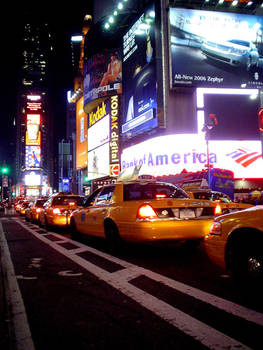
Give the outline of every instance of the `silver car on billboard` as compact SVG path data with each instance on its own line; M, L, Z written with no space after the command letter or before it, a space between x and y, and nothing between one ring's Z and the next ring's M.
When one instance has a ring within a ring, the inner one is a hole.
M257 66L259 61L259 54L255 44L247 40L232 39L227 41L217 42L208 40L204 42L201 46L202 53L208 58L214 60L218 61L234 66L246 67L247 71L253 66Z

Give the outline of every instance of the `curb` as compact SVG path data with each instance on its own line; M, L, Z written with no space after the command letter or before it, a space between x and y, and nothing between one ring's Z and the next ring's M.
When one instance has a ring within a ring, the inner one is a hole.
M20 290L17 281L8 246L3 229L1 221L0 222L0 258L1 280L3 287L3 302L4 310L6 310L5 314L8 318L8 328L9 350L35 350L30 330L24 305Z

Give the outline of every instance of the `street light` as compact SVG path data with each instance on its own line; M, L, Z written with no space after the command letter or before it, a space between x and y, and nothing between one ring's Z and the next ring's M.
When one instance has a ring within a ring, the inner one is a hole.
M3 169L2 167L2 174L8 174L8 168L4 167Z
M205 132L205 136L207 149L207 167L208 181L208 185L210 188L210 183L211 173L209 155L209 146L210 132L218 123L216 116L216 114L210 113L209 116L208 123L205 123L203 127L202 131Z
M4 166L6 167L2 167L1 169L2 177L1 181L2 179L1 183L2 187L1 185L1 201L3 201L4 197L4 177L8 174L9 170L8 167Z

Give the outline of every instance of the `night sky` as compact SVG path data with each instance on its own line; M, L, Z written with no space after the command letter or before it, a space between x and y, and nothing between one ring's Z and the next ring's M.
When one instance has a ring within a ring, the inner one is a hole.
M1 39L0 68L1 87L0 100L0 166L5 160L8 164L15 162L15 130L13 123L16 114L17 106L17 92L19 84L19 70L21 67L21 57L22 51L21 46L22 40L21 36L23 29L23 13L29 11L33 16L37 16L40 11L39 7L35 10L16 7L15 11L7 9L6 17L2 11L2 19L4 15L6 20L0 21ZM54 62L54 74L53 78L54 86L52 90L52 100L56 101L53 112L59 120L54 126L55 132L55 138L65 138L65 133L66 129L60 126L65 125L66 107L66 91L73 88L73 76L71 62L71 54L70 41L71 35L81 33L84 18L85 14L92 14L91 5L88 5L93 1L86 1L85 5L71 6L64 4L64 8L53 8L47 5L44 9L40 9L49 24L54 46L55 59Z

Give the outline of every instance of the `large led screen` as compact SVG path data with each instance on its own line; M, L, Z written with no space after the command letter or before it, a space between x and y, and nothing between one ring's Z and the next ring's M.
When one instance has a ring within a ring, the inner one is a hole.
M263 86L263 18L260 16L248 15L236 13L226 13L215 11L206 11L176 8L170 8L170 40L171 62L171 87L182 86L205 87L249 87L257 88Z
M122 93L122 65L121 56L117 49L110 52L105 52L97 54L90 58L86 63L84 67L84 109L87 104L92 101L100 97L109 96Z
M40 147L38 146L34 146L26 145L25 154L25 164L26 168L31 168L31 167L35 168L39 168L41 164L40 161L41 160Z
M154 7L150 7L142 14L126 33L123 38L123 108L121 132L124 139L134 136L152 129L158 126L158 122L156 110L157 106L156 75L155 42L155 16Z

